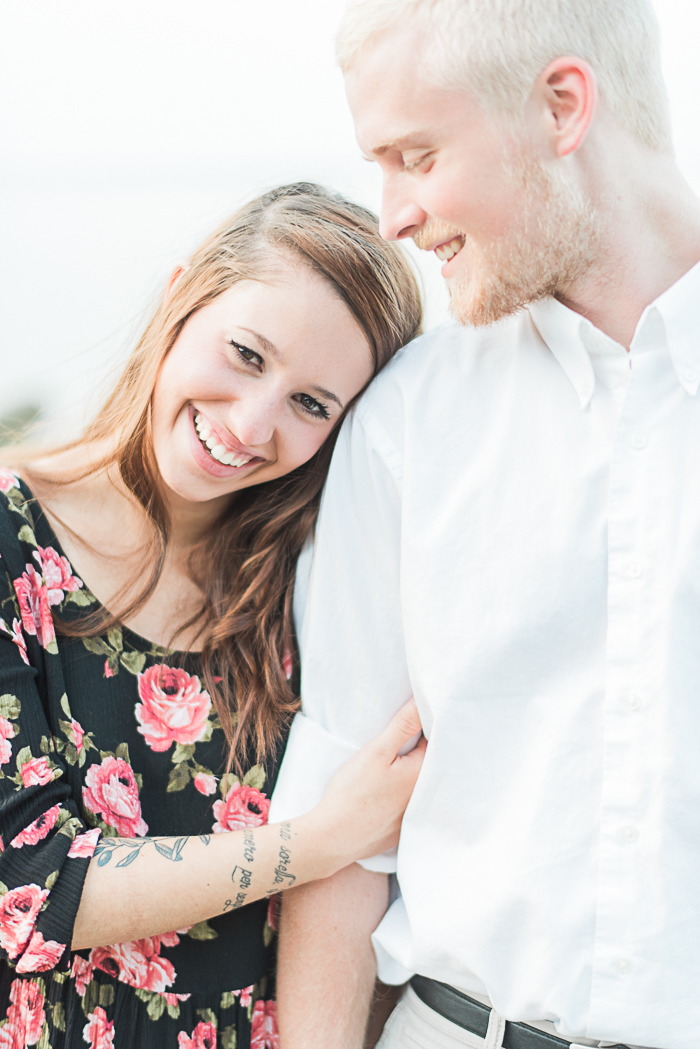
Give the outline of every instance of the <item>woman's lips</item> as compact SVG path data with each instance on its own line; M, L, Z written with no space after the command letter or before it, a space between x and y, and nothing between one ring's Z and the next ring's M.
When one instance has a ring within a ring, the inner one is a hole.
M189 435L191 450L197 465L214 477L230 477L240 474L265 461L261 456L248 457L248 453L238 452L231 453L226 450L223 454L235 454L234 462L239 462L243 459L249 459L242 465L238 466L218 461L211 453L212 449L208 449L197 431L196 417L200 419L199 429L203 429L202 421L207 422L192 406L189 413L190 417ZM214 450L225 446L214 444ZM217 441L219 436L209 431ZM207 432L206 427L203 432ZM210 435L207 440L211 439Z

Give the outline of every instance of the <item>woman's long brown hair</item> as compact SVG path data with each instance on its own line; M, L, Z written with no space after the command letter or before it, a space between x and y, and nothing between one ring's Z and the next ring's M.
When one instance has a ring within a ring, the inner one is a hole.
M117 468L124 484L145 510L153 529L148 558L153 568L145 584L118 608L56 625L62 633L78 638L106 630L132 617L154 592L163 569L170 527L169 514L151 440L151 400L160 367L189 317L238 281L266 278L273 253L281 253L314 269L343 299L369 342L375 376L401 346L419 333L422 315L420 297L414 276L401 250L381 239L373 213L313 184L297 183L268 192L240 209L195 252L190 266L158 308L130 358L114 391L79 440L54 451L65 451L87 442L112 448L89 472ZM202 610L186 625L201 624L202 673L230 747L230 762L237 766L251 750L260 761L277 743L299 704L286 675L285 659L295 649L292 600L297 559L314 525L337 434L337 427L313 458L286 476L236 492L223 515L190 556L190 573L204 595ZM64 484L41 477L55 488Z

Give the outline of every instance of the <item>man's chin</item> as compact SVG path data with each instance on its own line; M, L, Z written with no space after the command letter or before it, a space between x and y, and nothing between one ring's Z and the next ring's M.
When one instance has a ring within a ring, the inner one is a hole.
M542 296L536 294L528 298L523 297L522 291L495 280L485 281L462 275L457 275L446 280L450 299L449 306L451 316L461 324L476 327L488 326L518 312L535 299Z

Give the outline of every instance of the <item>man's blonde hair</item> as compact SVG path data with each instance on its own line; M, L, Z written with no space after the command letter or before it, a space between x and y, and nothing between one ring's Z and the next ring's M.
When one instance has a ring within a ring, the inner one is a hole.
M428 42L418 72L437 86L468 90L490 109L514 119L521 113L539 73L556 57L571 55L586 60L595 71L603 101L624 128L655 151L670 152L672 148L669 111L660 65L658 26L650 0L351 0L337 36L337 57L344 72L354 63L360 51L385 33L414 23Z

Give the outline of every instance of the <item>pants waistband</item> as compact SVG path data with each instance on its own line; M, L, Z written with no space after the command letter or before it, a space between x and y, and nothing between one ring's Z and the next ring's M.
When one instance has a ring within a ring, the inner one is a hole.
M493 1010L452 987L429 978L417 975L411 981L411 988L422 1002L441 1016L465 1030L479 1037L486 1039ZM500 1045L505 1049L569 1049L577 1044L538 1030L526 1024L507 1021L503 1021ZM615 1046L610 1049L626 1049L621 1046Z

